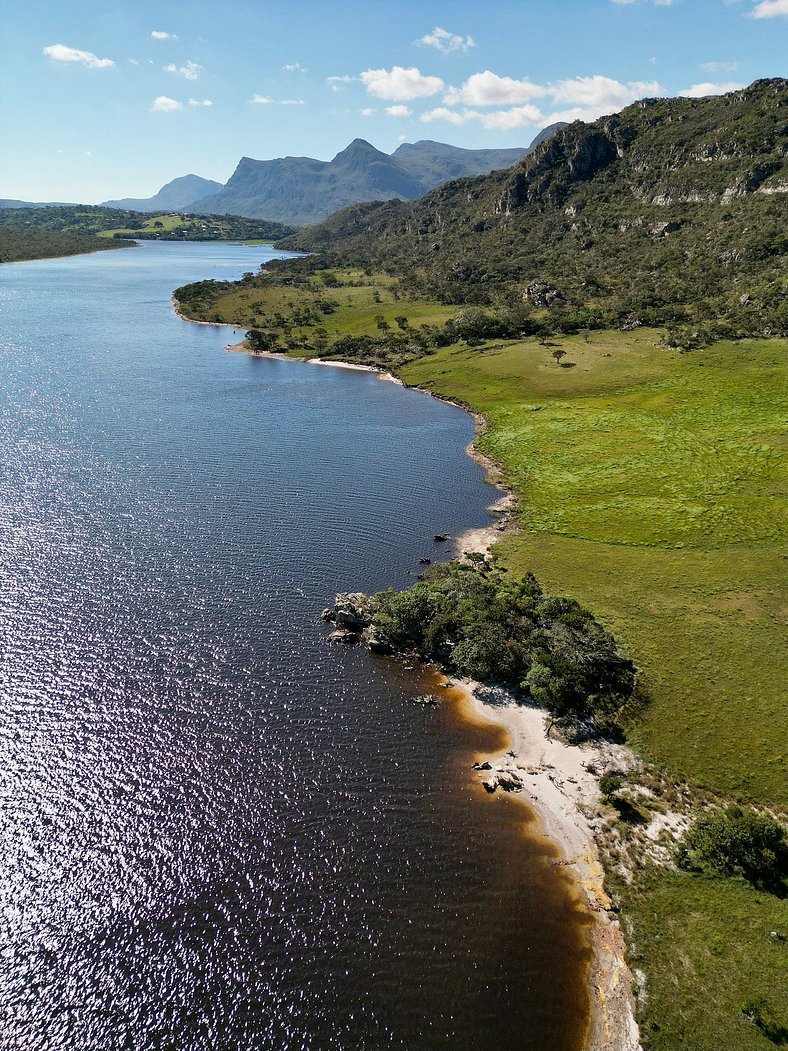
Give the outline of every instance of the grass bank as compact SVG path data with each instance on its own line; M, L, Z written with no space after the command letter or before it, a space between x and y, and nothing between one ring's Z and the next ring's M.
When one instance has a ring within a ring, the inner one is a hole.
M522 503L521 531L504 539L498 554L513 571L533 570L546 585L571 594L605 620L641 669L651 702L630 730L632 742L647 758L702 786L749 801L786 806L785 742L788 737L782 700L785 669L777 657L786 638L780 610L784 476L780 452L784 439L784 340L725 344L684 356L660 347L656 332L598 333L561 340L566 356L559 367L547 349L532 340L484 350L450 347L403 367L404 380L467 404L488 421L478 445L500 463Z

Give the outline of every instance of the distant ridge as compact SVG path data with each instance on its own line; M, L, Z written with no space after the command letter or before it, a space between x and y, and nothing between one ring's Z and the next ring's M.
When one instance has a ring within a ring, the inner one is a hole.
M264 161L243 157L225 188L190 203L197 212L260 217L300 225L315 224L348 205L377 200L414 200L435 187L454 178L487 173L496 169L508 168L532 151L536 146L501 149L470 150L428 140L403 144L391 155L381 152L365 140L358 138L329 162L307 157L288 157ZM539 142L563 125L554 125L540 133Z
M102 207L148 212L191 210L191 205L197 198L212 194L222 189L222 184L213 180L208 180L193 174L174 179L163 186L156 195L145 199L125 199L102 201Z

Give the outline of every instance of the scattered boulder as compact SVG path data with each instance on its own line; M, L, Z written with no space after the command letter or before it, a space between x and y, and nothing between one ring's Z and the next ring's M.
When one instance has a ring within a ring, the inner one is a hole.
M423 565L427 565L431 564L431 559L427 557L420 557L419 559L419 563Z
M343 630L334 630L328 637L328 641L334 643L354 644L358 643L360 637L356 632Z
M482 784L486 791L491 794L495 792L497 787L497 779L494 777L490 779L482 781Z
M331 608L324 608L321 614L322 621L329 622L335 620L335 610Z
M437 534L433 536L433 542L442 542L446 541L450 539L450 535L447 533L443 533L441 534Z

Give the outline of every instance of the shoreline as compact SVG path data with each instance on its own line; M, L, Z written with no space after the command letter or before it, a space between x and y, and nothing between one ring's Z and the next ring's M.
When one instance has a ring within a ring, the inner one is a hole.
M509 742L500 752L476 755L475 783L487 792L506 791L535 814L539 831L562 855L558 864L572 870L578 895L594 921L589 927L592 956L588 978L591 1005L586 1051L639 1051L640 1045L633 991L633 978L626 961L626 944L618 917L605 890L605 873L594 833L597 821L604 820L597 776L607 768L626 769L636 761L633 753L623 746L598 742L573 745L545 735L545 710L517 703L504 689L488 687L474 681L446 677L463 717L504 730ZM478 769L488 763L490 770Z
M626 945L621 925L604 888L605 875L594 831L601 801L597 776L588 767L602 771L608 765L628 767L636 760L633 753L624 747L596 742L575 746L544 735L545 710L517 704L505 691L446 676L463 714L500 728L510 736L509 749L478 760L490 763L493 775L521 781L514 794L536 815L539 832L560 851L563 865L573 869L577 892L592 916L590 934L592 957L587 978L591 1000L585 1051L641 1051L633 990L634 981L626 960ZM499 464L475 446L487 426L484 416L458 401L438 395L422 385L413 389L463 410L473 418L476 433L464 452L485 470L485 482L502 492L486 509L499 520L467 530L452 540L454 558L472 552L487 554L507 528L511 529L518 501ZM273 352L252 352L239 343L224 348L231 352L377 373L382 380L405 385L403 381L380 367L347 362L300 358ZM173 296L174 311L185 322L238 329L230 323L194 321L182 315ZM486 770L478 779L480 789L487 775Z

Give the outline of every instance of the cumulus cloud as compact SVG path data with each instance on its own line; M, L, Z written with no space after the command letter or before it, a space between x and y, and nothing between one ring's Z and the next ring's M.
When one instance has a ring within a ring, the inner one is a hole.
M58 43L43 48L43 53L54 61L80 63L90 68L99 69L113 67L116 63L110 58L100 58L91 52L69 47Z
M459 88L449 88L443 100L449 105L461 103L472 106L513 105L523 103L546 94L546 89L534 84L526 78L520 79L497 75L489 70L470 76Z
M432 47L445 55L459 50L466 51L475 46L475 42L471 36L463 37L436 26L431 33L426 34L415 42L420 45Z
M423 75L416 67L406 68L394 65L391 70L381 69L370 69L361 73L360 78L369 93L379 98L396 101L408 101L418 98L434 95L445 87L444 82L439 77Z
M182 109L182 103L176 100L165 96L160 96L156 98L151 106L151 111L156 112L172 112Z
M150 35L153 39L158 40L171 40L178 39L176 35L165 31L161 31L153 30Z
M466 110L462 112L451 110L445 107L439 107L422 114L419 119L425 123L430 123L436 121L445 121L457 125L463 124L467 121L479 118L480 114L478 112Z
M289 98L281 100L281 105L291 106L295 105L300 106L305 104L304 100L299 98Z
M622 82L600 75L563 80L540 86L527 79L517 80L486 71L472 76L459 88L450 88L443 100L451 105L460 102L466 103L465 109L435 108L422 115L420 119L426 123L441 120L456 124L478 119L486 129L512 130L521 127L546 125L555 121L592 120L606 113L615 112L641 97L660 94L661 88L657 81ZM547 112L531 100L543 98L552 101L554 112ZM494 105L500 108L486 113L473 108Z
M284 71L289 72L300 72L304 73L308 71L305 66L298 62L286 64L282 67Z
M358 80L360 78L349 75L334 75L326 78L326 81L330 88L334 92L339 92L344 91L345 85Z
M177 67L173 62L163 67L164 71L170 73L175 73L179 74L188 80L193 81L197 79L203 70L202 66L196 63L188 59L184 67Z
M760 0L750 14L750 17L757 19L765 19L782 16L788 16L788 0Z
M657 81L624 83L601 75L562 80L550 86L549 92L555 102L579 105L594 110L598 110L598 115L618 110L640 98L660 94L660 86Z
M377 111L372 107L366 107L359 110L360 115L364 117L370 117L374 115Z
M505 110L484 114L480 117L482 125L488 129L512 130L520 127L536 125L544 119L540 110L533 104L526 105Z
M698 98L723 94L743 88L745 85L735 82L714 83L708 82L704 82L692 86L679 92L679 96L693 98Z
M266 105L274 103L274 99L270 97L260 94L256 94L250 98L249 102L253 104Z
M387 115L394 117L407 117L411 115L411 111L405 104L397 104L384 108Z
M213 105L212 100L206 99L199 100L193 98L189 98L188 105L192 107L209 107Z

